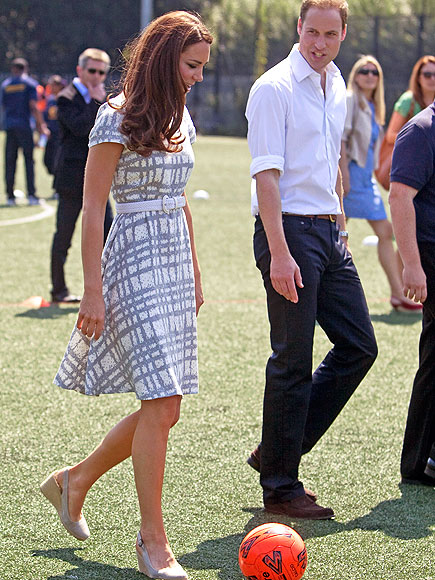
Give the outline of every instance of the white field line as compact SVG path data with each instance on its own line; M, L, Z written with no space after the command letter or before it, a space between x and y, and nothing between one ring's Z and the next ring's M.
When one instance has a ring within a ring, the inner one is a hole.
M47 203L40 207L44 208L40 213L31 216L6 220L0 220L0 226L10 226L23 224L31 222L37 221L48 218L55 213L55 208Z

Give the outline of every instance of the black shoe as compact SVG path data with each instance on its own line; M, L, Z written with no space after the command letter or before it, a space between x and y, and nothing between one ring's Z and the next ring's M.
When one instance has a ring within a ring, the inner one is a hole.
M250 455L247 459L247 462L252 468L258 472L260 472L260 468L261 452L260 446L257 447ZM307 488L304 488L305 494L311 501L316 502L318 496L313 491Z
M434 478L424 474L419 478L403 478L402 476L401 483L401 484L410 485L422 485L426 486L435 487L435 480ZM426 474L426 469L425 472Z
M63 293L61 294L52 294L52 302L55 303L78 303L82 300L80 296L72 295L68 293Z
M320 520L335 519L335 514L331 508L325 508L315 503L305 495L290 500L279 503L271 503L265 504L265 510L275 514L285 515L291 518L297 518L315 520Z

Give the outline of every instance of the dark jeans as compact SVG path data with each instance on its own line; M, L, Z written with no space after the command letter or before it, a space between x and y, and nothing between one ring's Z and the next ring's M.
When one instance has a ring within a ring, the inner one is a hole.
M425 272L427 281L427 298L423 305L423 319L419 347L419 367L415 377L410 401L403 445L401 461L401 476L408 479L421 479L432 447L435 441L435 288L435 244L429 243L420 243L419 247L422 266Z
M258 267L261 271L267 295L272 353L267 364L264 401L260 480L265 503L287 501L303 494L303 486L297 477L301 455L309 451L328 429L373 364L377 354L376 342L361 284L351 257L338 237L338 225L325 219L283 216L284 233L292 255L300 267L304 288L298 290L299 301L295 304L287 300L273 289L270 279L270 255L264 228L259 217L255 223L254 251ZM316 319L334 346L313 374L312 368L313 341Z
M6 189L9 200L13 198L14 185L18 150L22 149L25 161L27 189L28 196L35 196L34 173L33 150L34 146L33 139L33 133L30 128L26 129L13 128L6 130L5 165L5 171Z
M58 205L56 225L56 231L53 238L51 253L51 268L52 290L52 297L58 297L70 294L65 281L64 271L64 267L79 214L82 208L82 197L75 195L60 194ZM113 218L111 207L108 201L106 208L104 224L104 242L109 232Z

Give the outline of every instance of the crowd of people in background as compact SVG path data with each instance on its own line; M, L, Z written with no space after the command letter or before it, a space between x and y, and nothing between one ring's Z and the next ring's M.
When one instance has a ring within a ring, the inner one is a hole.
M435 93L435 55L425 55L416 62L410 76L408 88L396 101L389 123L385 126L384 74L380 63L372 56L364 55L355 63L347 80L349 95L348 105L354 114L348 113L340 166L343 173L346 217L367 219L379 241L378 246L379 260L387 276L391 289L391 304L396 310L405 311L416 308L397 296L397 271L401 269L400 259L393 259L392 232L391 225L386 216L380 192L372 179L377 164L382 140L390 144L390 161L396 137L403 125L433 101ZM44 202L45 197L37 197L34 174L33 149L35 145L44 148L44 164L49 174L53 176L53 190L48 199L58 199L54 178L58 153L62 135L57 118L57 98L59 93L68 83L58 74L51 75L44 84L29 75L28 61L22 57L12 60L10 75L1 85L0 105L2 110L3 128L6 132L5 165L6 202L8 206L17 206L17 201L14 194L15 173L18 152L21 148L25 163L28 205L37 205ZM369 129L358 147L364 146L358 153L358 159L352 159L347 164L347 149L350 145L355 153L355 134L361 139L361 127L352 127L353 122L361 123L365 113L355 114L354 100L359 103L361 111L365 108L366 122L371 108L373 123L373 143L365 143L370 133ZM364 187L355 188L355 179L361 179L363 172L366 177ZM350 183L351 173L354 184L350 195ZM367 145L367 161L361 165L366 154L364 149ZM372 204L372 211L369 207L362 208L365 203ZM365 71L376 68L377 74ZM370 190L371 194L363 197L366 192ZM35 140L35 130L39 134ZM366 94L372 90L372 96ZM349 142L349 133L353 133Z

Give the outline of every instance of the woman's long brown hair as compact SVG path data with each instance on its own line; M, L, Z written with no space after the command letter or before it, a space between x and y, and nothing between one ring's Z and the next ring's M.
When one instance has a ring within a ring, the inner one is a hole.
M430 63L435 64L435 56L431 55L425 55L418 60L415 64L412 71L409 83L409 89L413 94L414 98L423 110L426 106L423 96L423 93L419 78L421 69L425 64Z
M213 37L197 15L183 11L172 11L153 20L140 36L126 47L127 58L125 71L121 80L121 87L126 99L120 107L123 117L119 130L127 137L127 148L144 156L149 156L152 151L176 152L181 150L181 144L184 139L179 131L183 116L187 88L181 77L179 69L180 56L189 46L202 41L212 44Z

